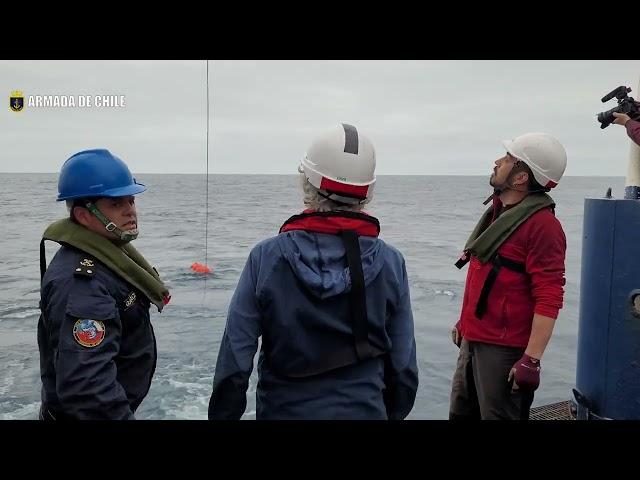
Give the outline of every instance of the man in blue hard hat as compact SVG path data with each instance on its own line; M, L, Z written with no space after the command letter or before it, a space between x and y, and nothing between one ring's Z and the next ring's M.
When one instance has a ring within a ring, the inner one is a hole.
M147 190L144 185L136 182L125 163L104 148L79 152L68 159L61 168L58 184L58 201L66 201L70 215L49 225L45 231L40 246L41 285L40 316L38 324L38 339L42 385L40 419L47 420L105 419L134 419L134 414L149 390L157 359L155 339L149 313L151 302L161 311L171 296L156 271L130 243L139 233L134 195ZM61 245L47 269L44 245L45 240L55 241Z

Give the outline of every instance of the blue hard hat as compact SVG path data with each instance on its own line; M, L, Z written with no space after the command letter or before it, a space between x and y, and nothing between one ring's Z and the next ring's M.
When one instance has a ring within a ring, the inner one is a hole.
M115 156L105 149L93 149L79 152L67 159L61 169L58 182L58 196L57 201L88 197L118 197L139 194L147 189L144 185L136 182L126 164L119 158Z

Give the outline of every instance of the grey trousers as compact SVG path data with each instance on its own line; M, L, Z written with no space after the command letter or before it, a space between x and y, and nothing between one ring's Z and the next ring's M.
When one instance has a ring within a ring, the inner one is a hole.
M512 366L520 359L524 352L522 348L510 347L479 342L470 342L463 338L461 345L456 370L453 377L449 416L449 420L482 419L525 420L529 419L529 412L533 399L533 391L522 391L512 392L512 383L507 380Z

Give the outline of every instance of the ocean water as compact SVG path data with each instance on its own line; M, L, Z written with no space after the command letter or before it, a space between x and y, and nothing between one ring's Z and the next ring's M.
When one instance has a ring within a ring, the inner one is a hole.
M134 244L157 269L172 291L172 301L161 314L152 309L152 320L157 338L158 364L150 392L135 415L142 419L206 419L216 357L226 318L228 304L251 247L264 238L275 235L284 220L303 209L297 175L210 175L208 180L209 220L205 222L207 184L205 175L140 175L136 177L150 189L136 198L141 234ZM453 265L484 207L482 202L490 192L486 178L463 176L380 176L377 181L375 198L367 210L381 221L381 238L398 248L405 256L410 283L421 384L410 419L447 419L451 379L458 350L450 341L450 328L458 319L466 272ZM55 174L3 174L0 192L0 220L4 228L0 241L0 419L37 419L41 389L36 331L39 312L39 238L49 222L67 215L64 204L55 202L57 179ZM536 395L534 406L570 399L575 381L583 207L585 197L602 197L610 186L615 198L624 196L624 177L566 177L552 195L557 202L556 213L566 232L567 246L565 301L544 358L541 386ZM245 419L255 419L255 369L250 382ZM189 267L195 261L209 264L214 273L206 277L192 272ZM47 241L47 261L51 259L58 245Z

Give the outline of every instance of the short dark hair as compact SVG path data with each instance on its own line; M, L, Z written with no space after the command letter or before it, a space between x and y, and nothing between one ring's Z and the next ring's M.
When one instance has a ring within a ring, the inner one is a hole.
M514 166L511 172L511 176L512 176L520 172L524 172L528 174L527 190L530 192L537 192L541 191L548 192L550 189L542 186L535 178L531 169L524 161L518 160Z
M82 198L78 198L71 200L71 205L69 209L69 216L72 221L78 223L74 215L74 211L75 207L85 207L88 202L94 203L102 197L86 197Z

